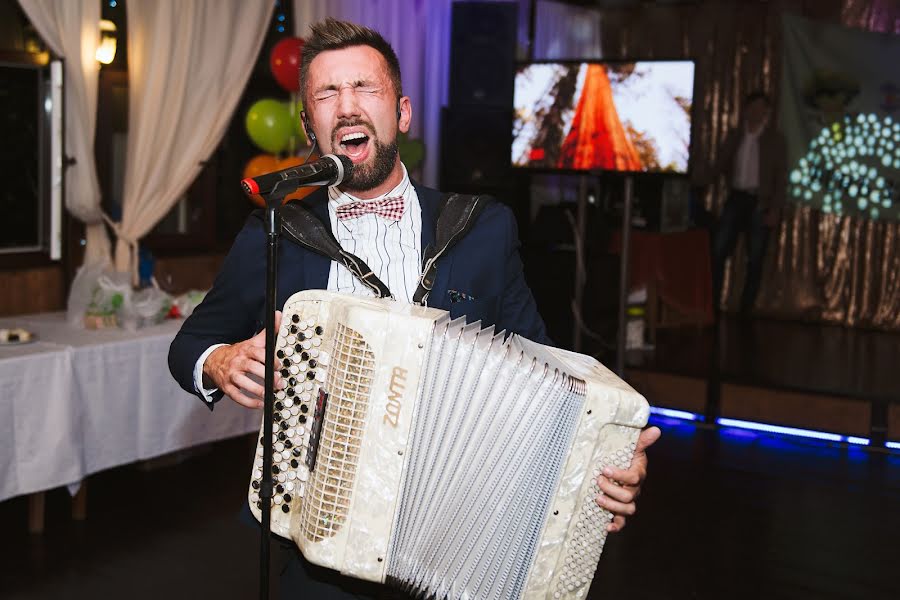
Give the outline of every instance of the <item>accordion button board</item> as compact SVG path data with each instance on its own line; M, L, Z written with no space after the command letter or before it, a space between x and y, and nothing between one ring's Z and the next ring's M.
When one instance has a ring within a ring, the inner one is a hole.
M274 357L289 385L276 395L272 440L260 438L248 493L251 510L260 519L259 489L265 476L275 482L271 531L294 541L308 560L356 578L389 583L416 596L472 600L585 598L604 545L611 515L595 503L597 476L605 466L629 467L638 435L650 410L644 398L592 358L494 332L435 309L316 290L296 293L285 305ZM263 444L273 445L273 473L262 474Z

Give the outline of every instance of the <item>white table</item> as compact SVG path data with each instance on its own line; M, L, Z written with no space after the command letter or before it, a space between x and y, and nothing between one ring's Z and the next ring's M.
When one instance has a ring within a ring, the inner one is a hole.
M179 319L133 332L117 329L91 331L69 327L62 312L37 315L0 319L0 328L22 327L35 333L37 341L30 344L0 347L0 500L63 486L74 488L87 476L98 471L155 457L200 444L258 431L261 413L240 407L225 398L211 413L200 400L182 390L168 372L167 349L181 324Z

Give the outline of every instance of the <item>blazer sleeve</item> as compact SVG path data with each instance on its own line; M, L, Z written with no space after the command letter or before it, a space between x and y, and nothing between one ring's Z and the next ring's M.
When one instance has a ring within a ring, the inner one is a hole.
M184 390L201 398L194 387L194 367L201 354L214 344L221 343L230 344L248 339L253 336L260 327L258 320L264 300L265 268L265 236L262 222L252 215L235 240L211 289L203 300L186 320L170 346L168 360L170 372ZM220 390L212 398L217 402L223 395Z
M533 341L547 345L553 345L547 334L545 324L539 313L532 293L525 279L523 265L519 251L521 245L518 237L517 226L513 213L508 207L495 203L501 211L505 258L503 275L504 279L497 322L497 327L523 336Z

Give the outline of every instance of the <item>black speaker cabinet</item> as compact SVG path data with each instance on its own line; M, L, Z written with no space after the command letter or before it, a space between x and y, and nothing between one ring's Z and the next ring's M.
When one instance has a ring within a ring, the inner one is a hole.
M450 72L450 106L467 105L480 105L506 108L512 106L517 29L517 7L515 3L501 2L457 2L452 5L451 51Z
M442 117L441 188L462 191L480 188L505 188L511 186L511 170L512 110L477 106L443 108Z

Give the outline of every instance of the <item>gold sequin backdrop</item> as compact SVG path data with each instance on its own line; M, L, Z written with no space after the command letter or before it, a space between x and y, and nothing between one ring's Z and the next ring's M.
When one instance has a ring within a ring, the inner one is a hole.
M758 0L735 1L712 0L682 5L644 5L639 9L606 10L603 14L603 51L608 58L692 58L697 61L692 168L696 179L702 179L715 159L728 129L737 125L740 101L750 91L765 90L777 103L781 64L781 17L785 12L824 22L900 34L900 2L893 0ZM825 214L787 202L779 224L770 237L766 268L757 306L759 313L889 330L900 330L900 223ZM729 307L736 307L740 289L734 282L743 280L743 259L740 247L726 277L722 301ZM718 214L725 197L725 186L709 191L705 202Z

